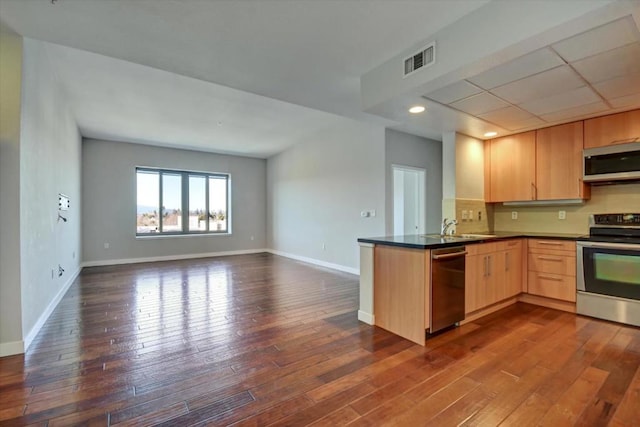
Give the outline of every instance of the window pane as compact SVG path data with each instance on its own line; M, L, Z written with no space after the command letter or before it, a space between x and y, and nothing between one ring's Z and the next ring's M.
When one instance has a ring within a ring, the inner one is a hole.
M137 233L153 233L158 232L159 220L158 221L159 205L159 172L137 171Z
M226 177L209 177L209 231L227 231L227 181Z
M163 213L162 232L178 232L182 231L182 187L182 176L179 174L162 173L163 187L162 191L163 195Z
M206 178L203 176L191 175L189 178L189 231L206 231Z

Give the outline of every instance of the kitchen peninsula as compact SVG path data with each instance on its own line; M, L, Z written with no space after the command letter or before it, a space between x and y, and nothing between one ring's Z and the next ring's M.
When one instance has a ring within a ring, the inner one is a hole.
M431 330L430 318L433 302L431 298L432 250L462 246L466 249L465 262L465 322L481 317L518 301L524 301L575 313L575 240L581 236L576 234L534 233L510 233L481 234L483 235L465 234L456 236L420 235L390 236L358 239L360 246L360 309L357 315L361 321L381 327L421 345L425 345L426 333Z

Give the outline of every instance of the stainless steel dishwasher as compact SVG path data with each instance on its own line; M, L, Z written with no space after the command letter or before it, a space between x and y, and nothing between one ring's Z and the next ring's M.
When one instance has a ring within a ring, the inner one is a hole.
M433 333L465 319L465 259L466 251L464 246L432 250L431 264L430 309L430 332Z

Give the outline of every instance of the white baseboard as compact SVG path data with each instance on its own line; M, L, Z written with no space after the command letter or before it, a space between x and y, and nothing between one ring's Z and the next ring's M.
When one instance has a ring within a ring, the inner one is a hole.
M359 310L358 313L358 320L368 324L370 325L374 325L375 323L375 318L373 314L368 313L361 310Z
M82 263L83 267L87 267L104 266L152 262L169 261L202 258L238 255L251 254L269 252L267 249L250 249L248 250L224 251L218 252L204 253L186 254L150 257L138 258L116 259L105 260L89 261Z
M352 274L359 275L360 273L359 269L357 269L337 264L327 262L319 260L312 258L306 257L271 249L266 250L266 251L273 254L316 265Z
M24 341L14 341L12 342L0 343L0 357L10 356L24 353Z
M24 352L26 352L37 335L57 306L82 270L82 266L79 266L77 270L73 273L54 297L40 316L35 324L24 338Z

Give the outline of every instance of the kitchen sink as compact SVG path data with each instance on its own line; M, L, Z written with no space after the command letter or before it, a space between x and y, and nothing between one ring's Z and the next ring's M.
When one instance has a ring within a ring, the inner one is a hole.
M439 239L449 239L453 240L458 239L474 239L493 238L497 235L485 234L470 234L464 233L466 234L458 234L442 236L439 234L431 234L421 235L421 237Z
M453 237L470 238L492 238L497 237L496 235L486 234L461 234L457 235L453 235Z

